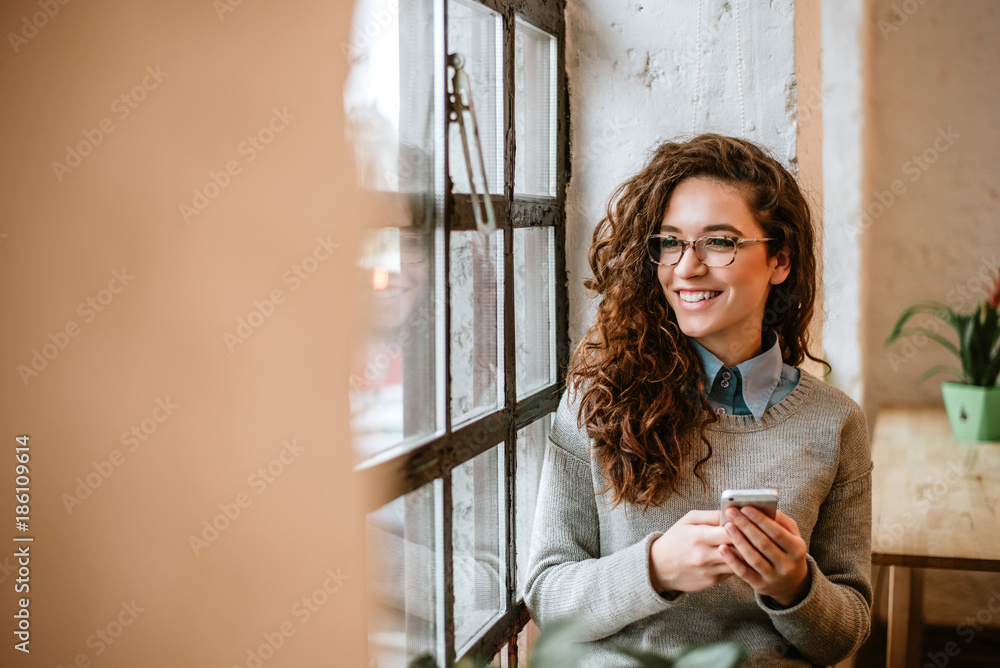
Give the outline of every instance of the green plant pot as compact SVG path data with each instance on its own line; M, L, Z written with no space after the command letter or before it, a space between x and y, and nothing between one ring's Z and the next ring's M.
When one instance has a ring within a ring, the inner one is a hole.
M1000 441L1000 386L986 387L944 381L941 386L945 407L954 435L959 442L969 443Z

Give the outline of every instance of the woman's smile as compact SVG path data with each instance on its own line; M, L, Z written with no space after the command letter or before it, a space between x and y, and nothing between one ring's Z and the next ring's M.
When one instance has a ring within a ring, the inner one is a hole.
M668 304L675 313L681 331L730 364L748 359L759 350L765 306L771 285L781 283L788 275L790 266L785 248L769 258L765 244L752 244L738 248L732 262L725 266L706 266L693 247L686 247L675 265L660 264L656 271ZM755 218L740 191L732 186L708 179L695 177L683 180L675 188L670 198L660 232L687 241L714 235L740 239L768 237Z

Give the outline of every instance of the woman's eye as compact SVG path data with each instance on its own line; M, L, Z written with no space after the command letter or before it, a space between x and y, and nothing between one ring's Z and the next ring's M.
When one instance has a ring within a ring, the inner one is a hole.
M710 238L705 241L708 248L716 250L727 249L731 247L733 243L730 239L719 237Z
M680 245L679 241L675 238L671 237L667 237L665 238L661 238L661 247L666 250L677 249Z

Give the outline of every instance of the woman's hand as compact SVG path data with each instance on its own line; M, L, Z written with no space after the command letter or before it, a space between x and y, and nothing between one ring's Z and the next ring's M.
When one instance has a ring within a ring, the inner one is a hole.
M720 524L720 511L704 511L694 510L687 513L664 533L652 542L650 549L650 574L652 585L657 592L672 591L695 591L712 587L734 574L732 569L718 551L721 544L733 542L724 528Z
M806 597L811 583L806 557L807 549L794 520L778 510L774 521L753 507L744 507L741 512L733 508L727 509L727 521L725 528L729 536L731 545L721 545L716 549L735 574L745 581L759 594L769 596L784 607L792 607Z

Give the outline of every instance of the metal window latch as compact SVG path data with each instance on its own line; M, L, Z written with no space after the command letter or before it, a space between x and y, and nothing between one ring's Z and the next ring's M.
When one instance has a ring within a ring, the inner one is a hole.
M464 155L469 180L470 194L477 229L481 232L492 233L496 228L495 214L492 205L486 174L481 141L479 136L469 78L464 70L465 58L458 52L448 55L448 65L454 69L452 84L453 92L449 95L450 107L450 121L458 121L461 136ZM470 113L471 125L483 181L483 196L477 193L470 154L470 146L464 112Z

